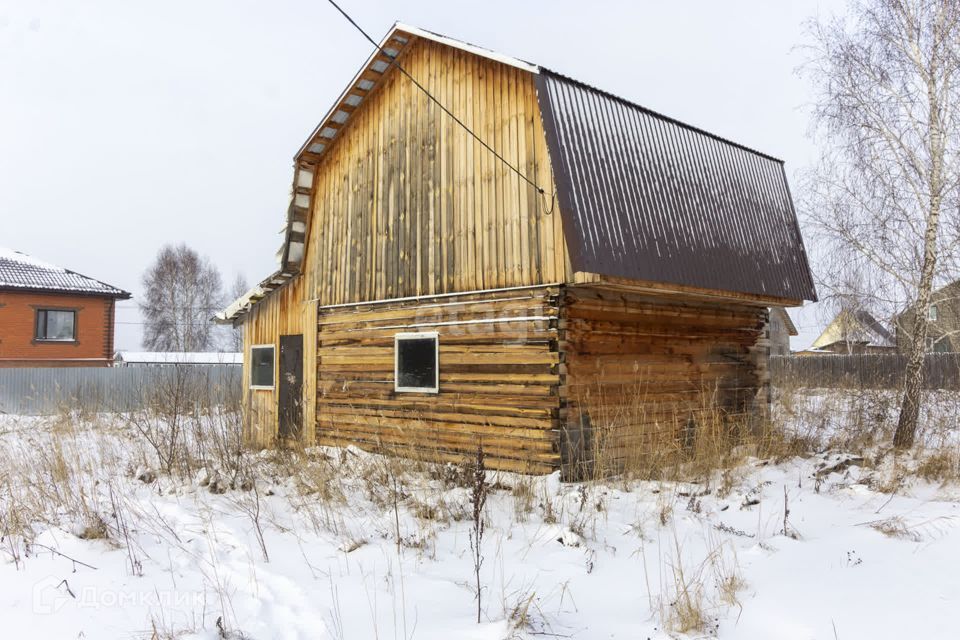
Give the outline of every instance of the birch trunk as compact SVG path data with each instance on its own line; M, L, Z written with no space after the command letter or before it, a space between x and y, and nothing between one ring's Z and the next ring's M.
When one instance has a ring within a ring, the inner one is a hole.
M940 123L940 110L935 77L927 77L929 113L929 154L930 160L929 181L930 195L928 212L923 240L923 260L914 313L913 330L909 357L904 376L903 394L897 428L894 437L894 446L899 449L912 447L915 440L921 406L923 383L923 369L928 331L930 302L937 260L937 241L942 201L944 149L944 136ZM938 70L935 64L928 75L934 76Z

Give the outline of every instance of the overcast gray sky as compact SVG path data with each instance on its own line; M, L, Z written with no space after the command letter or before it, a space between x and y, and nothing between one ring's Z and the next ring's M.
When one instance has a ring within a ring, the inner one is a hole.
M227 284L240 272L253 284L273 271L292 175L292 156L372 49L324 0L0 0L0 246L10 247L140 294L140 276L163 243L185 242L210 258L220 269ZM367 1L341 0L343 6L378 39L396 19L538 63L785 160L791 177L814 160L815 149L807 137L809 88L796 74L805 18L842 9L840 0L693 2ZM138 349L141 320L132 300L118 310L117 348ZM818 333L818 313L792 313L802 331L793 348L807 346Z

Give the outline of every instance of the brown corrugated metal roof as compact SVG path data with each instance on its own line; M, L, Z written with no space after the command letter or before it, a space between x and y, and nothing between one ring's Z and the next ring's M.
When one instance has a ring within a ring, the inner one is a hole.
M535 78L571 261L575 270L617 277L796 300L816 300L816 294L782 162L778 160L542 68Z

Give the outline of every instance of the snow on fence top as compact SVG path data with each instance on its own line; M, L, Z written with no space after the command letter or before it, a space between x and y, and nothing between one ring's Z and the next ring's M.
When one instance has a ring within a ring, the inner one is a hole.
M198 365L219 364L240 365L243 361L243 353L235 352L149 352L119 351L115 356L115 362L119 365L159 365L182 364Z
M37 291L51 291L101 295L125 299L130 297L129 293L100 281L61 267L44 262L26 254L6 248L0 247L0 289L7 289Z

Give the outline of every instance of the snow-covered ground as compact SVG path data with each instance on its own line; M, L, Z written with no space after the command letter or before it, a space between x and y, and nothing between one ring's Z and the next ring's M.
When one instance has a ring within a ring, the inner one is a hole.
M898 461L889 455L864 460L834 451L773 462L754 459L699 483L643 481L567 484L555 476L536 478L491 473L481 548L481 621L478 625L470 535L473 526L469 476L450 468L426 468L353 450L310 450L305 455L262 453L245 459L234 478L227 465L214 472L198 466L164 473L143 437L120 416L0 419L0 604L4 638L335 638L432 639L721 637L747 639L956 638L960 601L960 487L920 479L915 460Z

